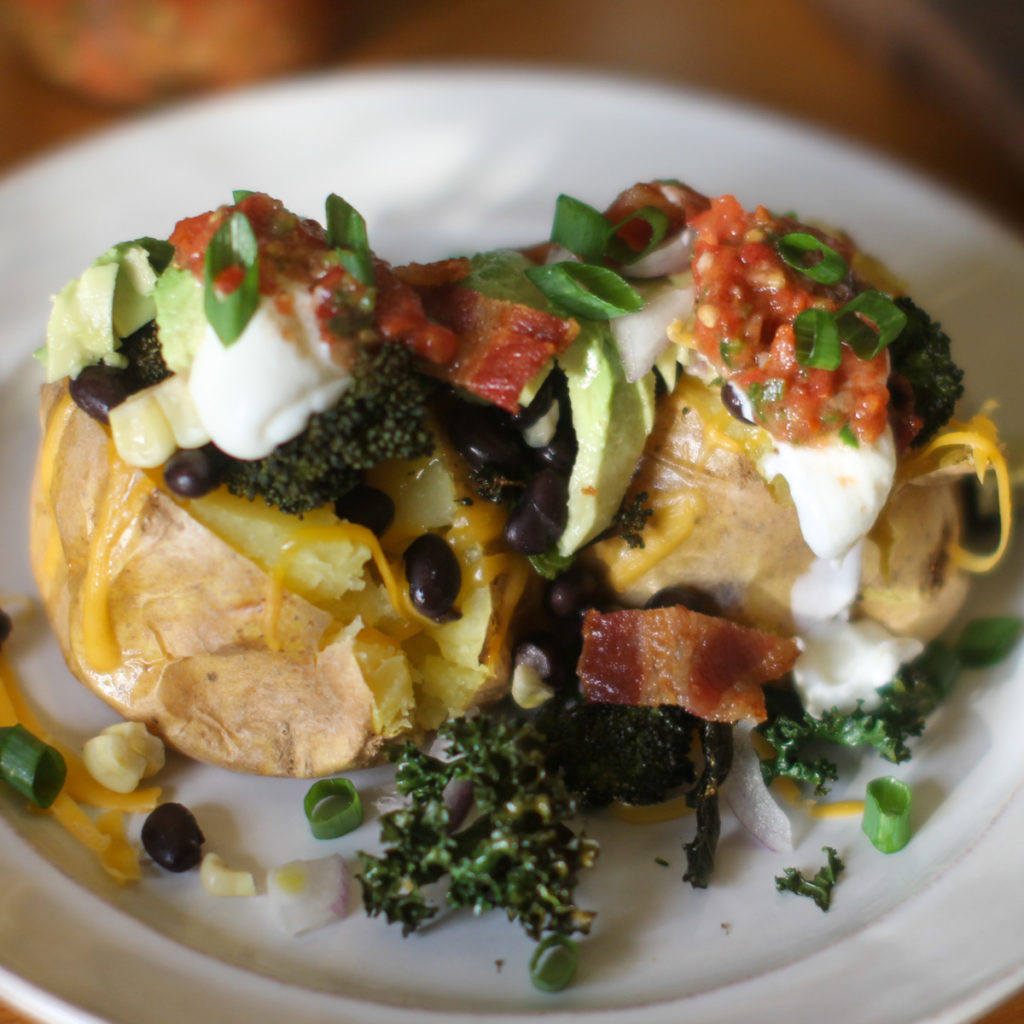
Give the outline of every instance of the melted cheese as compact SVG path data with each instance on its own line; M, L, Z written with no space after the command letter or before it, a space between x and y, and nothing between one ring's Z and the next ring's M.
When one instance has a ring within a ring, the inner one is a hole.
M142 506L153 491L153 484L148 478L122 462L113 451L113 444L108 442L109 475L97 521L90 541L89 559L82 591L82 639L85 658L95 670L109 673L120 666L123 656L110 615L109 592L113 569L113 557L122 538L138 521Z
M706 498L699 490L684 488L677 491L659 493L653 516L648 521L643 532L644 547L629 548L624 541L619 540L604 542L615 544L619 549L609 561L608 574L610 584L615 591L623 591L656 565L689 537L706 507Z

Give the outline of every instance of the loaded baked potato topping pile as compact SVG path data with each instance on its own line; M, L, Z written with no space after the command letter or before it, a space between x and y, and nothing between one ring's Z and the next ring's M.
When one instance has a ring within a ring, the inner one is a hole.
M509 691L527 707L548 699L559 676L590 703L677 706L707 724L766 719L765 685L792 677L809 709L869 707L884 684L953 618L965 595L956 477L1001 460L989 420L977 417L954 445L941 442L961 389L946 337L851 240L724 196L712 200L674 181L631 187L604 212L562 195L549 242L396 268L371 251L362 217L339 196L328 197L324 227L261 193L235 193L234 203L180 222L167 241L144 238L114 246L57 296L48 331L41 450L33 500L32 560L52 624L73 672L126 717L142 721L186 754L236 770L311 777L374 762L385 740L423 733Z

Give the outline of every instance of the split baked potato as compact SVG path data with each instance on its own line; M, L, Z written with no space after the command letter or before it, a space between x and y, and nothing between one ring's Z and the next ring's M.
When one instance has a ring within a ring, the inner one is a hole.
M442 450L420 460L381 465L373 476L396 500L396 518L375 558L367 532L346 525L324 509L298 518L220 491L192 501L175 497L146 471L125 465L114 452L108 431L69 400L67 380L44 386L41 414L44 437L32 494L31 559L47 613L71 671L124 717L142 721L189 757L243 772L308 778L372 763L385 739L430 729L446 717L495 698L507 678L511 620L527 581L526 563L495 548L501 527L491 508L478 501L467 505L454 460ZM403 603L402 548L424 530L442 533L455 550L463 572L457 619L435 623Z

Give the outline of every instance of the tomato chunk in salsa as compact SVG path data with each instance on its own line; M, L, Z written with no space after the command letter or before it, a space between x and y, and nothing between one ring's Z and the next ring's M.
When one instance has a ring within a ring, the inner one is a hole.
M801 312L812 307L834 313L853 292L839 301L836 290L823 287L785 263L775 247L779 238L795 230L813 233L848 258L852 255L852 247L787 218L776 217L763 207L747 213L733 196L725 195L712 200L709 209L689 220L696 233L693 267L698 299L694 335L697 348L724 379L736 385L749 399L758 422L778 439L801 444L848 429L859 442L874 443L887 424L889 358L884 351L865 361L843 342L840 366L835 371L802 366L797 360L793 322Z

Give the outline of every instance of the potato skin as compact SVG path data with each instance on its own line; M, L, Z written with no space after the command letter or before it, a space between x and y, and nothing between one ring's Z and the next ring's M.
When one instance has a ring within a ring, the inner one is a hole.
M815 557L803 539L794 507L777 499L744 450L727 446L706 424L710 409L719 424L723 408L718 400L696 395L693 384L664 398L630 493L646 492L655 516L644 533L645 545L661 545L658 559L640 572L629 572L630 558L644 566L644 551L630 552L618 538L597 544L590 556L620 600L637 607L662 588L687 584L712 596L723 614L749 625L784 634L795 632L789 597L794 581L809 569ZM895 633L928 639L938 634L955 616L967 593L967 578L955 568L951 554L960 533L960 512L955 481L948 479L927 484L898 484L864 544L860 596L855 610L878 621ZM674 536L666 507L692 507Z
M338 625L329 613L285 590L277 618L278 642L272 650L264 630L270 582L267 573L200 524L143 473L109 457L107 431L70 402L65 382L44 387L40 408L44 437L32 491L30 553L43 604L72 673L126 718L141 720L187 756L240 772L310 778L372 763L383 741L374 731L373 695L360 670L351 639L338 635ZM109 667L98 654L96 622L111 630L118 655ZM103 580L110 580L104 602L88 595ZM496 696L502 682L493 678L478 699ZM508 657L494 656L500 673Z

